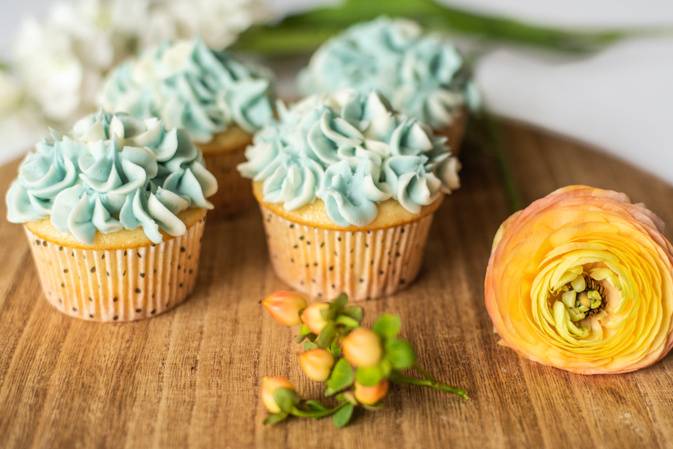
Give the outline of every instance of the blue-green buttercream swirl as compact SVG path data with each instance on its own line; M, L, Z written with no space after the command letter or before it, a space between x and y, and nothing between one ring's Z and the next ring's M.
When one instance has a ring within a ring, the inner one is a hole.
M393 198L411 213L419 213L422 207L431 204L442 192L447 193L459 187L458 172L460 166L456 158L452 157L445 138L436 137L426 126L418 121L395 112L380 93L372 92L365 95L349 89L330 96L320 95L308 97L290 108L280 105L278 120L260 131L246 151L247 162L238 166L242 175L263 183L262 190L264 200L271 203L281 203L286 210L294 210L317 200L323 200L329 219L341 226L365 226L375 219L378 211L377 203Z
M127 112L137 117L159 117L169 128L181 128L187 131L195 142L209 142L216 133L224 131L234 124L251 133L270 122L273 116L270 82L263 70L241 62L226 52L209 49L200 39L189 41L167 42L157 47L146 50L138 59L126 62L111 73L105 82L100 102L105 110Z
M157 244L162 241L161 230L172 236L182 235L187 229L177 215L190 207L211 209L212 205L206 198L217 191L217 183L212 174L205 169L201 153L191 142L188 136L180 130L165 128L156 117L142 120L123 113L100 112L86 117L79 121L68 134L61 135L55 132L37 144L35 150L27 155L20 166L17 179L12 183L6 197L8 220L17 223L33 221L49 216L53 225L60 230L69 233L81 242L92 243L96 232L106 233L141 227L148 238Z
M458 50L439 34L424 34L416 23L403 19L391 19L383 17L369 22L355 25L328 41L314 53L309 64L299 75L299 88L306 94L327 93L344 88L352 88L364 93L376 89L387 97L395 109L428 124L436 130L450 125L458 112L466 106L476 108L479 102L478 95L462 57Z

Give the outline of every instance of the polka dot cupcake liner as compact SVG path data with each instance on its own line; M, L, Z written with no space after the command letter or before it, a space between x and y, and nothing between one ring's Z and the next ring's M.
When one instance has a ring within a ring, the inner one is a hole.
M319 299L330 299L343 292L347 293L352 300L359 301L393 294L411 284L419 272L432 218L432 213L416 221L386 228L357 231L343 231L310 226L290 221L261 206L267 237L268 246L273 267L278 277L293 288Z
M241 163L246 161L244 153L244 147L239 150L229 151L204 155L206 166L211 173L216 177L218 184L218 191L208 199L215 206L208 216L212 218L219 218L230 217L253 206L255 202L251 187L250 181L242 177L236 167Z
M161 243L133 248L104 250L68 247L42 239L25 227L44 293L48 302L60 311L70 316L92 321L109 322L133 321L158 315L183 302L193 289L197 275L201 241L205 220L197 220L182 236L166 239Z

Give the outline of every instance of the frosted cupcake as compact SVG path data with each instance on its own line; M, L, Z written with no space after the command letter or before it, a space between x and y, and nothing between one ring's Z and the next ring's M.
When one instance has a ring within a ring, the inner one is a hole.
M395 109L428 124L436 134L447 136L456 155L465 130L468 108L476 107L478 100L477 92L461 55L449 41L439 35L425 34L415 22L402 19L379 18L372 21L355 25L328 41L314 53L308 66L299 74L299 88L305 94L328 93L344 88L352 88L364 93L377 90L387 97Z
M254 193L262 211L272 263L277 275L289 285L314 297L331 298L342 292L357 300L389 295L410 284L417 277L433 215L441 203L443 195L457 188L459 163L452 155L443 138L434 136L430 130L415 119L396 113L382 96L376 93L366 95L344 90L333 96L311 96L289 109L280 106L278 123L262 129L246 152L247 162L238 167L242 174L253 179Z
M217 195L211 198L217 214L231 215L254 203L248 182L240 177L235 167L243 161L245 147L252 142L252 134L271 121L273 117L270 81L258 69L244 64L229 53L211 50L200 40L169 43L147 50L136 60L127 62L111 73L106 81L101 98L101 105L105 110L127 112L137 117L158 117L169 127L182 129L189 133L193 141L203 152L208 169L216 176L220 187Z
M24 224L45 296L50 303L64 313L79 318L98 321L128 321L154 316L182 302L194 288L206 211L213 206L206 198L217 191L216 179L204 167L201 153L183 132L165 128L158 119L139 120L125 114L100 112L80 120L68 134L55 133L37 144L20 165L18 176L7 192L6 199L9 221Z

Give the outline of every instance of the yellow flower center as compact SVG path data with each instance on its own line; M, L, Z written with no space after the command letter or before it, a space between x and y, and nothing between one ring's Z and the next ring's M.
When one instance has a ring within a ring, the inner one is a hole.
M590 317L597 314L605 308L606 301L605 290L602 284L588 273L583 272L557 290L549 292L549 304L552 308L556 329L563 328L562 331L571 333L579 337L588 336L590 327L586 321Z
M614 255L608 255L594 248L588 252L580 251L571 251L572 257L550 257L543 261L541 270L535 278L531 287L531 293L533 301L533 313L537 322L543 324L543 331L563 346L567 344L574 346L583 341L587 344L598 341L604 337L604 325L609 318L609 310L622 303L622 287L620 277L620 269L610 260ZM613 301L612 307L608 304Z

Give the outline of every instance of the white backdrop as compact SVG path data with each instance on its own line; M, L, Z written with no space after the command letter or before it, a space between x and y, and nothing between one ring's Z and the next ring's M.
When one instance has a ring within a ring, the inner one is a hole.
M673 128L673 37L624 42L591 57L581 59L555 56L514 48L498 47L482 58L476 70L477 80L489 108L496 112L526 121L594 143L602 148L673 182L673 146L669 133ZM584 25L673 25L673 0L531 0L452 0L453 4L489 12L495 12L551 24L575 26ZM51 0L3 0L0 9L0 53L6 56L12 38L21 17L30 14L41 16ZM307 0L266 0L277 13L325 2ZM13 155L0 153L0 159L7 159Z

